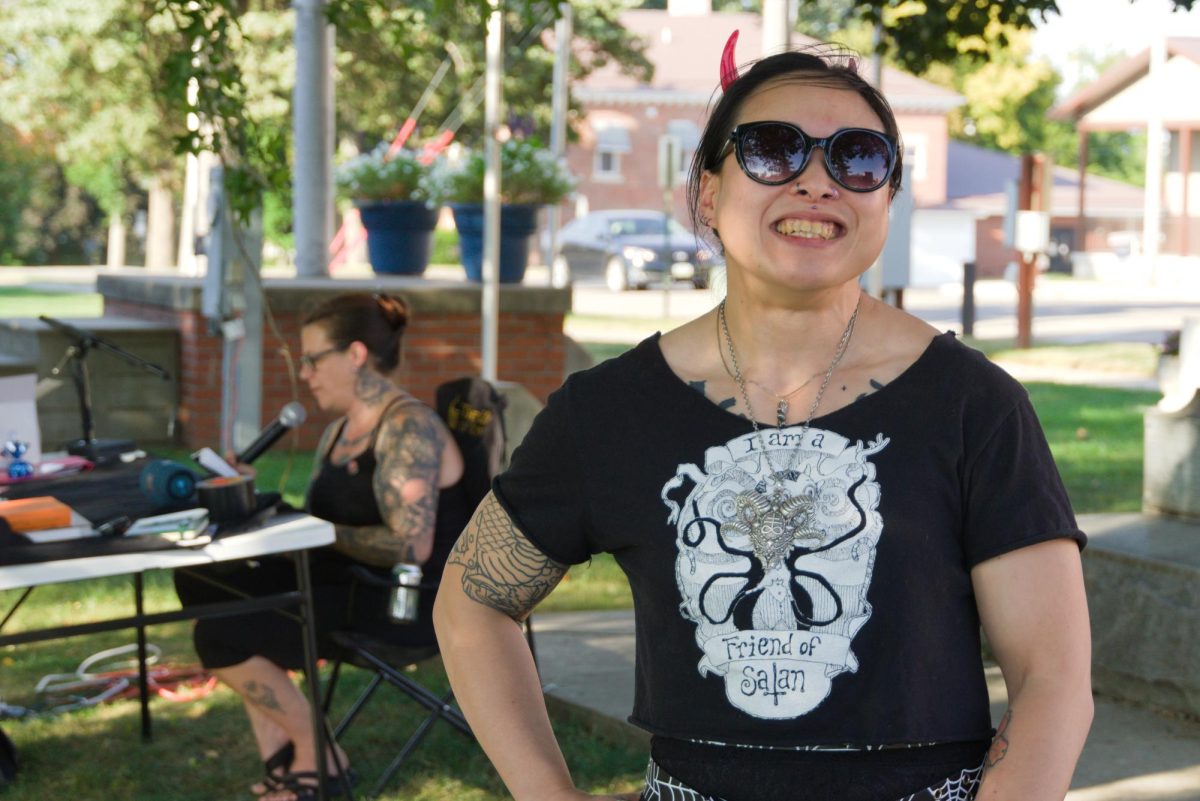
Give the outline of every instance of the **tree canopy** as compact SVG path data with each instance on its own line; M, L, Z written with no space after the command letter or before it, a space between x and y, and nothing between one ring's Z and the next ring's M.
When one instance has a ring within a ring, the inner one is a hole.
M245 215L268 190L285 197L289 183L290 110L294 63L291 45L293 17L288 0L54 0L7 0L0 8L0 120L53 149L69 181L88 190L110 214L121 214L148 175L171 170L179 153L211 149L222 155L235 209ZM339 140L367 146L390 136L414 107L443 59L454 65L424 111L415 139L426 139L456 114L462 123L458 136L471 143L481 135L479 94L472 92L483 76L488 0L329 0L328 16L337 25L337 115ZM969 97L960 132L1010 148L1030 147L1038 116L1053 95L1053 77L1004 53L1009 46L1020 48L1020 32L1058 9L1055 0L799 0L798 20L820 37L848 27L871 48L869 32L882 25L881 49L894 64L921 74L939 64L954 64L950 79ZM506 0L504 6L508 60L505 94L514 122L547 138L553 56L552 26L559 7L557 0ZM642 43L628 36L618 22L628 0L580 0L573 4L577 59L572 68L575 80L611 61L643 79L651 74ZM759 0L714 0L715 8L759 9ZM1176 8L1190 9L1196 0L1171 0Z
M880 46L896 65L918 75L934 64L951 62L964 56L983 62L998 48L1006 47L1013 32L1032 28L1039 21L1059 12L1056 0L863 0L799 0L797 23L816 37L830 38L848 25L859 24L871 29L880 24L883 30ZM714 0L714 7L726 10L761 10L761 0ZM1191 10L1196 0L1171 0L1175 10Z
M54 5L34 0L10 0L0 6L0 120L52 150L71 182L90 193L110 215L121 215L128 209L130 196L138 191L132 181L170 168L175 152L173 137L183 130L186 119L169 114L161 69L173 46L163 21L146 16L146 9L128 0L58 0Z

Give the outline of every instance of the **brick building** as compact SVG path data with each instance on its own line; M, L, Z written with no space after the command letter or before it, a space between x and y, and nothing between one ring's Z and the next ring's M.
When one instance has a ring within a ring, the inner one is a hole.
M740 64L762 56L762 16L752 13L713 13L707 0L696 2L670 2L668 10L632 10L621 13L620 22L631 34L648 42L647 56L656 67L652 83L641 84L610 65L572 87L573 94L585 110L579 141L567 147L569 169L580 178L575 213L612 208L664 208L664 193L659 184L659 172L667 151L664 140L671 139L682 154L677 184L671 199L676 219L688 221L682 181L718 84L720 58L726 39L735 28L740 31L737 51ZM962 102L959 95L898 70L884 68L883 79L886 94L896 113L912 174L914 197L917 206L942 204L946 199L947 112ZM793 34L792 47L816 44L816 40Z

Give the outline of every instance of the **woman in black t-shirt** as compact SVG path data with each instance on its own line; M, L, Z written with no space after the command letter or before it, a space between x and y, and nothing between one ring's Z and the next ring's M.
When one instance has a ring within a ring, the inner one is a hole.
M320 409L339 415L326 429L317 448L305 505L310 513L335 524L336 542L310 555L319 648L327 655L326 634L349 624L368 631L374 623L387 624L389 590L352 583L351 566L364 565L388 573L396 563L423 565L425 583L437 582L448 553L469 512L462 488L463 461L452 436L434 410L413 398L390 379L398 366L409 309L400 298L380 294L352 293L330 298L306 316L301 332L300 373ZM316 796L316 765L310 705L286 673L303 665L300 631L269 612L197 621L194 639L202 663L242 697L268 778L253 789L267 801L305 801ZM250 563L213 566L217 580L253 595L295 589L295 569L288 558L267 556ZM228 599L221 591L180 571L175 583L184 604ZM432 625L432 598L421 598L417 620L407 629L413 645L435 643ZM335 795L345 782L330 752L326 765Z
M563 801L593 797L575 788L549 725L535 669L517 625L574 564L610 551L630 579L638 622L634 722L653 734L644 800L729 801L1060 800L1065 794L1091 720L1089 629L1079 553L1083 540L1025 391L981 356L914 317L862 293L860 280L882 252L892 199L901 186L903 147L888 102L858 74L855 59L830 49L767 56L739 74L732 52L734 34L721 61L722 89L693 157L688 193L696 229L724 251L728 294L712 312L567 381L549 401L450 556L434 619L453 688L478 738L517 801ZM993 732L980 653L980 622L1007 684L1010 708Z

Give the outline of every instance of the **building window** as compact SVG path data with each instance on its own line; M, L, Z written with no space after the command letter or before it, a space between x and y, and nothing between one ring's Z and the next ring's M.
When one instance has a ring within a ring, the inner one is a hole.
M678 168L677 183L685 183L692 159L700 138L700 132L696 123L690 120L674 119L668 122L667 129L668 135L674 138L678 149Z
M593 165L593 179L600 181L618 181L622 179L621 166L621 155L631 152L631 142L628 130L617 125L597 128Z
M620 153L608 150L597 149L595 155L595 160L593 173L595 178L619 178L621 174L620 159Z
M903 136L904 153L903 157L904 163L911 168L911 180L917 182L925 180L928 175L928 137L924 134L913 134Z

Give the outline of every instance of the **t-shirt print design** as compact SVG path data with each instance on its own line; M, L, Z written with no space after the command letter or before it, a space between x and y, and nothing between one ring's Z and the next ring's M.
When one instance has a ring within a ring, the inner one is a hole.
M699 673L723 678L728 703L751 716L765 719L793 719L813 711L830 695L833 679L845 671L857 672L858 663L850 642L873 613L866 596L872 578L876 547L884 527L878 511L880 490L870 458L890 442L880 433L872 443L853 442L831 431L798 426L743 435L706 451L703 467L682 463L660 493L676 532L676 579L681 598L680 613L696 626L696 641L702 653L698 666ZM754 552L752 536L758 541L761 557Z

